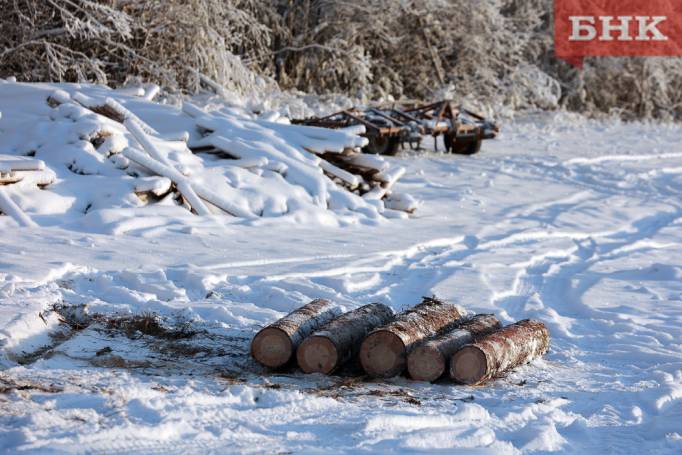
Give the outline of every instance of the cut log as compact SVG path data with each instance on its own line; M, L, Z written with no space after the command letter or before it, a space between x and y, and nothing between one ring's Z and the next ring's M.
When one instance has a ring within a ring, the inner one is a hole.
M184 196L195 211L200 215L208 215L211 213L204 203L199 198L199 197L229 214L244 218L255 218L254 214L241 207L235 205L221 196L204 184L193 184L183 175L178 171L170 167L164 165L145 154L128 147L123 152L124 156L139 165L144 167L156 175L166 177L175 183L177 188Z
M42 160L32 159L11 159L0 159L0 173L8 173L14 171L40 171L45 169L45 164Z
M373 187L373 188L362 195L362 198L366 200L380 200L384 198L388 191L388 189L381 186L382 185L377 185Z
M173 167L167 156L166 156L155 146L150 138L141 127L140 124L131 118L126 118L124 121L124 125L142 147L152 158L168 167Z
M490 334L472 344L465 346L453 355L450 364L450 377L458 382L472 385L484 382L510 369L528 362L543 355L549 348L550 338L548 330L542 322L533 320L522 320Z
M119 123L123 123L126 117L114 108L107 106L106 102L97 102L92 98L80 92L75 92L71 98L75 102L85 108ZM48 99L48 104L52 100L54 105L59 101L54 96L50 99Z
M115 92L128 96L135 97L144 97L145 93L145 89L140 86L136 86L138 87L124 87L115 89L114 88Z
M481 314L457 324L453 329L448 330L436 337L428 340L411 350L407 358L407 367L410 378L421 381L434 381L441 377L446 370L448 362L452 355L464 346L471 343L477 338L499 329L501 325L498 319L493 314Z
M409 194L392 193L384 199L384 201L386 208L394 210L403 211L407 213L413 213L418 207L418 202Z
M3 185L16 183L20 181L24 178L22 175L18 174L15 172L10 171L6 173L4 172L0 172L0 185Z
M22 176L22 185L32 184L36 185L41 188L43 188L53 183L56 178L56 174L50 169L46 169L41 171L18 171L17 174Z
M424 298L422 303L398 315L394 321L371 332L363 342L360 351L360 361L367 374L373 377L382 377L386 378L398 375L405 369L407 354L412 347L463 317L466 313L462 308L456 305L446 303L434 298Z
M181 142L185 142L185 143L189 140L190 136L189 132L185 131L174 131L176 132L163 133L159 133L157 137L158 139L166 141Z
M317 299L305 305L259 331L252 341L251 348L251 354L256 361L270 368L278 368L288 363L293 356L301 342L310 334L339 315L338 308L334 307L330 301L322 299Z
M14 219L20 226L27 227L36 227L38 226L11 198L3 188L0 188L0 212L4 213Z
M172 181L165 177L143 177L137 179L135 183L134 192L140 195L150 193L157 197L161 197L167 194L171 191Z
M389 322L393 317L393 311L388 307L379 303L372 303L344 314L331 322L305 340L297 350L297 361L300 368L306 373L318 373L329 374L357 355L358 349L364 337L373 329Z
M157 161L145 154L130 148L128 148L123 151L124 156L139 165L144 167L156 175L168 178L175 183L177 188L198 215L210 215L211 213L204 203L199 198L191 185L187 180L180 172Z
M384 170L376 174L374 174L373 178L374 180L382 182L387 189L391 188L406 172L406 168L402 167L392 168Z
M360 183L360 179L358 176L354 175L347 171L342 169L327 161L321 160L319 164L322 169L329 174L338 178L347 183L350 188L354 189L358 187Z
M391 165L381 157L376 155L359 154L344 159L344 161L351 165L368 170L374 170L378 172L386 171Z

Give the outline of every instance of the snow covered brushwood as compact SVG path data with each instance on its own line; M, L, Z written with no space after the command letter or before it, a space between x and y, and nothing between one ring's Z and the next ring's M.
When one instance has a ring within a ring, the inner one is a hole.
M390 168L390 164L380 157L365 158L359 150L367 144L367 139L358 135L364 133L364 128L333 129L276 122L268 118L251 118L238 112L224 110L207 112L187 101L183 106L183 112L194 118L201 138L191 140L189 144L192 150L198 153L216 151L236 161L247 161L262 160L266 169L276 170L291 184L302 186L312 197L316 205L335 210L365 211L374 209L381 213L388 207L382 199L390 193L391 188L405 172L404 168ZM406 195L404 204L391 203L389 209L412 213L416 208L415 200Z
M302 341L313 332L339 315L340 311L329 300L317 299L295 310L279 320L260 330L253 339L251 345L251 354L253 358L263 365L270 368L277 368L287 364Z
M344 314L326 325L309 337L305 339L298 349L297 354L297 361L300 368L306 373L318 373L329 374L357 355L358 349L363 338L374 328L385 324L393 318L393 311L388 307L379 303L372 303Z
M441 377L446 370L451 356L465 345L472 343L474 339L487 334L501 327L499 320L493 314L479 314L456 325L453 329L447 330L434 338L428 340L411 350L408 355L407 362L408 373L412 379L423 381L434 381Z
M113 89L99 85L31 84L3 81L0 85L0 107L12 109L11 153L40 157L59 174L56 190L74 191L75 203L63 203L64 210L84 214L93 219L102 219L102 210L114 210L106 215L108 220L119 209L132 209L126 216L145 217L157 208L184 216L182 208L200 216L227 215L249 220L265 217L287 217L296 222L316 221L322 224L356 224L359 219L404 218L416 208L416 201L408 196L389 193L404 169L391 167L383 158L364 157L360 151L366 142L358 128L336 130L291 124L271 113L256 114L241 107L211 104L212 111L187 102L180 107L151 100L158 87ZM35 134L29 141L18 133L25 123ZM118 220L113 220L107 228L118 229ZM16 179L16 175L2 174L4 180ZM72 190L81 186L89 186L88 192ZM154 182L141 180L153 176ZM46 111L44 102L52 108Z
M423 302L398 315L394 321L371 332L362 343L360 351L360 361L367 374L373 377L381 377L386 378L398 375L405 369L408 352L418 343L449 325L462 318L465 314L465 310L457 305L446 303L434 298L424 298Z
M542 322L534 320L523 320L505 327L469 345L465 346L453 355L450 365L450 377L458 382L466 384L479 384L503 373L508 370L531 361L543 355L549 349L550 337L548 330Z

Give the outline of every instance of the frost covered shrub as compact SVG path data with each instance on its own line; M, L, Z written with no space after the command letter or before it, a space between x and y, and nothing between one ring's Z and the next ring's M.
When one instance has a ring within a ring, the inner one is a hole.
M286 42L276 52L279 84L309 91L329 89L383 96L429 98L441 87L453 85L460 96L471 92L488 100L499 99L509 102L526 100L514 100L510 78L520 64L525 63L523 51L529 39L519 29L519 21L502 13L509 2L502 0L425 0L409 2L390 0L351 1L312 0L297 2L285 9L285 19L294 24L280 40Z
M20 80L92 81L117 85L134 76L157 82L171 89L197 90L198 82L196 71L200 71L229 88L244 90L251 87L257 78L229 51L239 50L255 59L261 59L270 54L270 30L264 18L255 16L264 11L259 0L0 0L2 19L0 23L0 75L15 76Z
M426 99L449 96L479 107L521 109L555 109L561 107L588 113L618 114L626 118L655 118L678 119L682 116L682 59L588 59L581 72L554 58L552 40L553 0L215 0L0 0L0 76L29 80L93 81L119 85L134 77L157 82L170 89L193 92L199 88L199 72L241 95L263 92L264 86L318 93L342 93L365 100Z
M676 58L610 58L608 59L595 59L588 63L585 68L574 76L575 89L567 94L566 103L569 109L590 112L601 112L618 115L626 119L654 118L668 120L682 120L682 59Z

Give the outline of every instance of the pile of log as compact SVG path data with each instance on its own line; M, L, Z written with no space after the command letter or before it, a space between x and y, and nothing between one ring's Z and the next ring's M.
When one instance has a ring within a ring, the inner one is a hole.
M200 138L189 142L190 149L197 153L213 153L237 163L247 163L253 167L279 164L276 168L286 175L288 169L297 168L292 181L308 187L312 176L300 177L309 172L301 164L316 166L334 183L375 206L387 217L404 217L417 209L417 201L409 195L393 191L394 184L407 172L404 167L393 168L383 157L363 153L361 149L367 145L367 139L358 135L365 133L364 126L359 125L347 128L333 129L277 122L278 118L276 114L263 118L243 119L222 111L207 112L186 101L183 105L183 111L195 119L197 129L201 134ZM272 130L279 136L287 139L288 143L274 142L274 147L267 147L257 143L250 144L242 138L255 136L265 130ZM322 205L328 203L321 200Z
M405 373L414 380L431 382L446 377L457 383L472 385L480 384L500 376L514 368L544 355L549 348L550 334L542 321L524 320L503 327L493 314L468 315L462 307L433 298L424 298L422 302L411 309L395 315L389 307L379 303L372 303L343 314L334 311L332 303L326 300L315 300L260 330L252 341L251 354L256 361L269 368L279 368L296 363L304 373L332 374L350 361L357 360L370 378L389 378Z
M46 168L44 161L28 158L4 155L0 155L0 213L12 217L20 226L27 227L33 227L38 226L25 211L11 198L10 193L6 187L11 185L13 190L19 190L32 186L37 186L41 189L54 182L55 174L50 170Z
M258 175L277 173L289 184L303 187L311 197L313 204L323 208L357 211L372 209L388 218L406 218L417 209L417 201L409 195L393 192L394 185L405 173L405 167L394 168L382 157L364 154L360 151L368 142L362 135L364 128L332 129L290 124L275 114L259 117L223 109L209 112L190 102L183 103L180 114L192 119L196 131L182 131L172 134L162 134L113 97L96 99L78 91L72 94L58 89L47 98L48 105L54 108L83 109L119 124L118 128L107 127L105 122L87 138L99 152L115 163L116 167L126 171L132 162L135 169L142 169L148 178L135 187L135 193L145 201L157 199L171 192L194 214L201 215L220 213L250 219L265 215L246 204L244 198L234 201L190 175L188 170L169 160L168 150L178 150L190 154L210 153L225 160L223 165L246 169ZM121 139L124 132L134 140Z

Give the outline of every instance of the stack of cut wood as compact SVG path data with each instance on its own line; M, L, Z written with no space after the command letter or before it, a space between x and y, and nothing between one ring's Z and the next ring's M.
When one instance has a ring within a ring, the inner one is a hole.
M364 126L338 130L291 124L274 114L258 116L226 108L209 112L189 102L183 103L182 110L171 114L193 122L195 131L181 131L171 134L162 134L113 97L91 97L80 91L69 93L58 89L47 98L48 104L55 109L87 111L103 120L87 138L97 150L121 169L138 176L140 168L147 178L135 187L135 193L146 201L173 192L182 203L195 214L223 213L247 219L265 216L269 213L284 214L301 205L299 189L303 188L307 195L305 203L326 209L363 213L369 216L381 215L391 218L405 218L417 209L417 202L411 196L394 192L392 187L405 172L403 167L393 168L384 158L360 153L368 140L361 136ZM202 179L202 175L190 175L189 170L169 157L171 150L175 155L208 153L223 159L224 168L235 168L291 186L291 196L278 195L289 200L281 204L282 208L272 210L252 203L270 196L267 183L241 192L238 177L236 186L226 179L228 193L222 193ZM149 103L151 108L160 107L145 95L140 103Z
M455 382L466 384L480 384L543 355L549 349L549 332L542 322L531 320L525 320L503 327L494 315L482 314L467 316L465 310L458 306L433 298L425 298L421 303L406 311L396 315L385 305L374 303L340 315L335 312L331 301L316 300L298 309L260 331L252 340L251 353L255 360L269 368L278 368L296 362L305 373L331 374L353 359L357 359L368 376L376 378L388 378L407 372L413 380L434 381L446 375Z
M238 163L249 163L251 167L267 167L277 169L289 180L317 193L319 204L329 204L327 193L319 182L321 172L338 186L346 189L377 208L387 217L405 217L405 213L413 213L417 208L417 201L409 195L393 192L393 186L405 173L405 167L392 168L383 157L361 153L362 147L367 146L367 139L358 135L365 133L363 125L339 129L334 129L279 123L277 113L261 118L247 119L225 111L207 112L186 101L183 106L183 111L195 119L197 129L201 134L200 138L189 142L190 149L198 153L214 153ZM260 137L269 139L269 144L264 144Z
M29 227L33 227L37 226L28 214L22 210L20 206L15 203L11 197L10 192L5 187L12 184L12 190L20 190L29 186L36 186L43 188L53 182L55 178L55 174L50 170L46 168L44 162L40 160L14 156L0 155L0 213L7 215L14 219L20 226Z
M159 178L139 181L135 188L136 195L159 196L165 194L173 188L182 198L186 206L194 213L200 215L211 215L207 202L228 214L253 219L253 214L233 204L225 198L218 195L210 188L205 185L192 181L189 176L170 161L167 155L167 150L172 149L179 143L186 149L187 132L183 132L170 136L161 134L129 110L112 98L97 101L77 91L73 96L63 91L56 91L46 100L50 106L72 106L84 108L96 114L121 124L135 140L135 145L125 147L117 146L116 141L111 139L120 133L112 128L101 127L94 135L93 141L98 144L98 151L109 156L121 154L117 158L118 168L127 169L131 161L151 175ZM127 141L119 141L121 145Z

